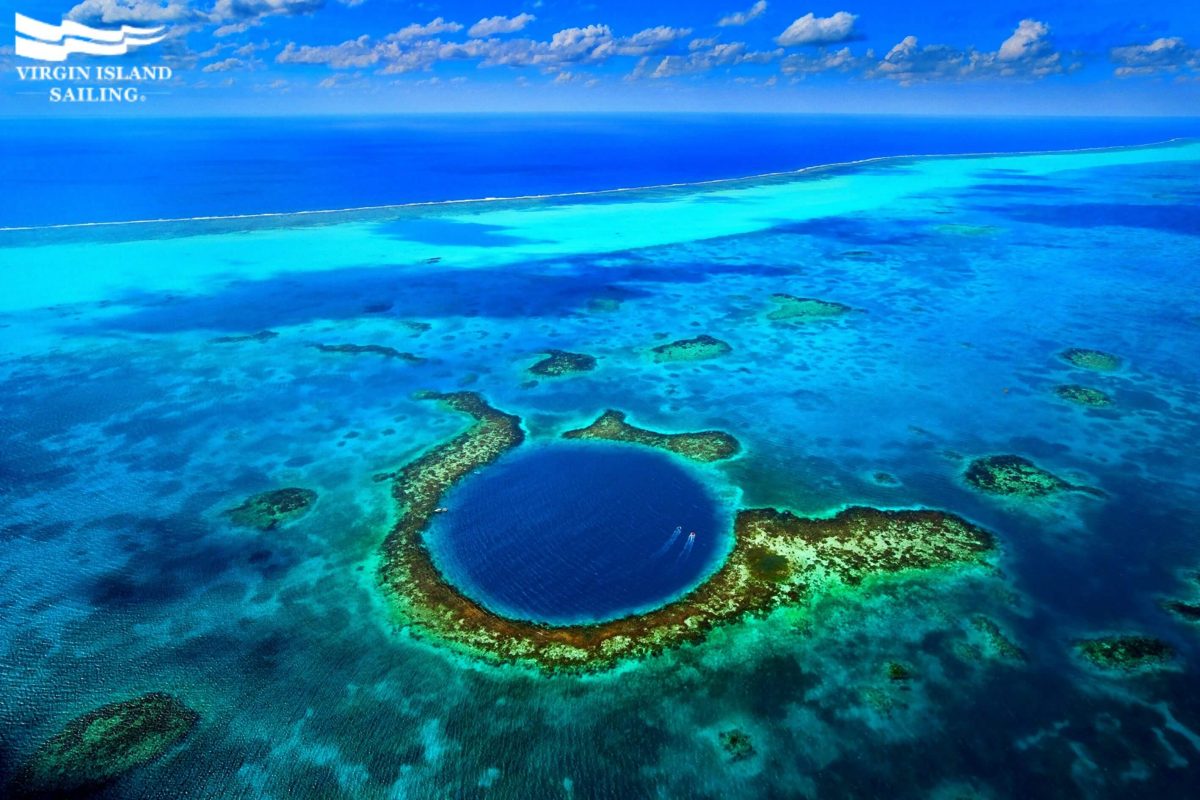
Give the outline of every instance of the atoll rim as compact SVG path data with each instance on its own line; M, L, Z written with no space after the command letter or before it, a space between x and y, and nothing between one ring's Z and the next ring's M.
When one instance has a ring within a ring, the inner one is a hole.
M634 444L666 450L697 461L710 462L731 458L740 451L741 446L737 439L726 432L714 430L682 433L663 433L635 426L628 422L625 413L609 409L585 428L566 431L562 435L565 439L604 440Z
M451 409L468 415L475 421L461 434L432 449L394 474L393 492L401 518L385 542L381 577L401 623L433 640L488 660L525 663L544 670L595 670L704 638L711 628L842 587L854 587L875 576L903 574L943 567L980 565L996 546L991 533L953 515L933 510L891 511L852 506L829 518L808 518L769 508L740 510L734 520L732 549L718 570L686 596L645 613L587 625L550 626L497 614L461 592L437 567L424 538L447 493L465 476L494 462L526 440L519 419L494 409L477 393L442 395L427 393L423 397L442 400Z

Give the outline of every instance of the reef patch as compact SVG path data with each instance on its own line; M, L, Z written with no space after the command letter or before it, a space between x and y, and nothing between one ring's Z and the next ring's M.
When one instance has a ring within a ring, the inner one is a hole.
M1059 353L1060 358L1077 367L1094 371L1109 372L1118 370L1122 365L1122 359L1115 355L1099 350L1076 348L1070 348Z
M540 376L557 377L591 371L597 366L597 359L590 355L554 349L545 351L546 357L529 367L529 372Z
M650 351L654 362L696 361L716 358L724 356L732 352L732 348L728 343L706 334L702 334L693 338L679 340L654 347Z
M841 303L814 298L801 297L780 293L771 295L771 300L774 306L767 314L767 319L777 322L801 322L832 319L844 316L857 311L852 307Z
M872 578L954 566L980 566L996 546L993 535L954 515L934 510L882 510L852 506L829 518L807 518L770 508L741 510L734 520L734 546L722 566L705 582L680 599L643 614L587 625L553 626L499 616L464 595L446 580L433 563L423 536L445 493L463 476L490 463L525 440L519 418L494 409L478 394L460 393L448 395L426 394L475 420L464 432L437 446L398 471L392 488L400 519L385 541L381 578L400 623L444 645L490 661L521 663L548 671L589 671L607 668L622 660L648 656L678 645L703 639L713 627L844 587L855 587Z
M609 409L587 427L563 432L562 437L568 439L598 439L636 444L666 450L700 462L711 462L729 458L737 454L742 447L736 438L725 432L713 430L690 433L663 433L637 427L627 422L624 412Z
M15 796L40 797L83 796L101 788L129 771L154 761L189 734L199 720L199 714L171 695L155 691L129 700L108 704L77 717L66 724L61 731L42 743L17 774L13 786Z
M1101 390L1077 384L1057 385L1053 390L1058 398L1077 404L1092 407L1105 407L1112 404L1112 398Z
M305 515L317 498L317 493L310 489L295 487L288 487L268 491L251 496L240 505L225 512L235 524L245 527L252 527L264 531L271 530L294 521Z
M409 352L401 351L389 346L373 344L364 345L352 344L325 344L319 343L310 345L321 352L344 354L372 354L381 356L388 359L397 359L412 363L421 363L424 359Z
M1014 455L995 455L976 459L969 464L964 476L969 485L982 492L998 495L1028 498L1040 498L1066 491L1079 491L1099 495L1104 494L1095 488L1071 483L1038 466L1027 459Z
M1175 656L1174 650L1168 643L1151 636L1127 634L1088 639L1081 639L1073 642L1076 652L1091 665L1105 670L1131 672L1159 668L1168 664Z

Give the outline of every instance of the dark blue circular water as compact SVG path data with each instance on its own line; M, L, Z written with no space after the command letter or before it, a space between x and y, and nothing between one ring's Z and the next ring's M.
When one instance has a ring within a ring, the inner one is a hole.
M662 605L697 585L726 553L731 524L714 496L693 472L668 455L636 447L595 443L558 443L521 449L469 477L447 495L445 507L425 536L434 561L445 577L466 595L494 611L507 616L557 624L587 623L613 619Z

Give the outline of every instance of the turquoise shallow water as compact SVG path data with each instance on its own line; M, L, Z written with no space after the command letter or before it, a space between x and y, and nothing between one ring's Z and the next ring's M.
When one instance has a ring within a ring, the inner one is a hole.
M1200 705L1194 693L1200 630L1166 613L1160 600L1199 598L1197 354L1200 350L1200 144L1065 154L895 160L760 180L565 199L305 217L0 233L0 521L0 766L8 773L69 718L115 699L168 690L201 713L200 725L178 747L106 788L107 797L837 797L1188 796L1200 780ZM545 442L613 407L655 431L728 430L744 445L738 458L695 468L726 508L770 505L820 515L850 504L949 509L993 530L1002 545L997 573L895 580L715 631L705 642L596 676L547 678L522 669L485 666L398 630L376 582L379 546L395 518L387 483L372 480L459 431L463 421L411 396L420 389L477 391L523 421L532 443ZM1018 453L1070 480L1102 489L1023 504L974 493L960 477L971 457ZM1147 674L1099 674L1071 654L1073 638L1110 632L1152 633L1176 649L1171 668ZM308 486L320 496L306 517L267 533L232 527L223 512L252 493L280 486ZM775 292L840 302L858 312L810 324L769 319ZM655 363L650 347L704 333L729 343L730 354L709 361ZM595 371L549 380L527 372L547 348L596 355ZM1113 373L1084 372L1057 357L1067 347L1100 348L1124 360ZM1114 399L1106 409L1070 405L1051 392L1067 382L1098 387ZM1024 661L1000 658L972 619L991 618L1027 654ZM313 344L389 346L424 360L321 351ZM720 734L741 730L754 750L734 759ZM904 662L913 677L894 682L884 667ZM243 341L213 341L266 330L278 335Z

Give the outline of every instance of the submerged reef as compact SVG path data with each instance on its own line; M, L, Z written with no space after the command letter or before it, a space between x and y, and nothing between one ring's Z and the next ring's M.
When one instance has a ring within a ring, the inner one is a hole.
M719 733L719 740L722 747L733 762L745 760L753 756L755 752L751 738L746 732L736 727Z
M236 343L252 341L264 342L277 337L279 333L269 330L264 330L253 334L219 336L211 339L210 342L215 343Z
M728 343L703 333L695 338L679 340L652 348L651 353L654 361L659 362L704 360L723 356L731 352L732 348Z
M548 356L529 367L529 371L537 375L555 377L590 371L596 368L597 359L590 355L552 349L544 351Z
M779 293L771 295L771 300L776 306L766 314L768 320L779 321L800 322L836 318L854 312L854 308L840 303L813 298L800 297Z
M976 459L969 464L964 477L968 484L980 491L992 494L1029 498L1038 498L1064 491L1072 490L1101 494L1098 490L1085 486L1073 484L1039 467L1028 459L1013 455L996 455Z
M624 413L614 410L607 410L589 426L563 433L563 439L596 439L631 443L667 450L697 461L708 462L729 458L739 452L740 444L736 438L725 432L713 430L690 433L662 433L641 428L629 424Z
M390 359L397 359L412 363L419 363L425 359L411 353L398 350L389 346L370 344L366 345L350 344L313 344L314 348L328 353L365 354L375 354Z
M1180 600L1167 600L1163 602L1163 607L1182 620L1193 623L1200 624L1200 603L1193 603Z
M129 771L157 759L192 730L200 716L178 699L166 693L154 692L135 698L102 706L68 722L59 733L42 743L17 774L12 788L15 796L43 797L83 796L97 790Z
M1077 348L1071 348L1061 352L1060 357L1074 366L1095 371L1111 372L1119 369L1123 363L1120 357L1103 351Z
M1164 666L1174 658L1174 650L1168 643L1154 637L1143 635L1116 635L1106 637L1077 640L1074 644L1077 653L1094 666L1108 670L1133 671Z
M996 622L990 618L982 615L977 615L971 619L972 626L984 636L992 652L998 657L1004 660L1022 662L1027 659L1025 651L1010 639Z
M296 520L306 514L317 497L317 492L305 488L289 487L265 492L252 496L236 507L225 511L235 524L267 531Z
M1109 395L1100 390L1090 387L1074 384L1054 386L1054 393L1061 399L1074 403L1091 407L1103 407L1111 405L1112 401Z
M393 492L400 518L385 541L381 577L401 624L446 645L492 661L524 663L547 671L603 669L622 659L644 657L683 643L701 640L711 628L843 587L856 586L873 577L941 567L979 565L995 547L993 535L951 514L930 510L887 511L853 506L829 518L805 518L771 508L742 510L736 514L733 548L724 564L704 583L682 598L648 613L590 625L554 626L500 616L462 594L439 573L422 538L446 492L461 478L492 462L525 440L519 418L492 408L479 394L426 394L474 420L466 430L400 469L394 477Z

